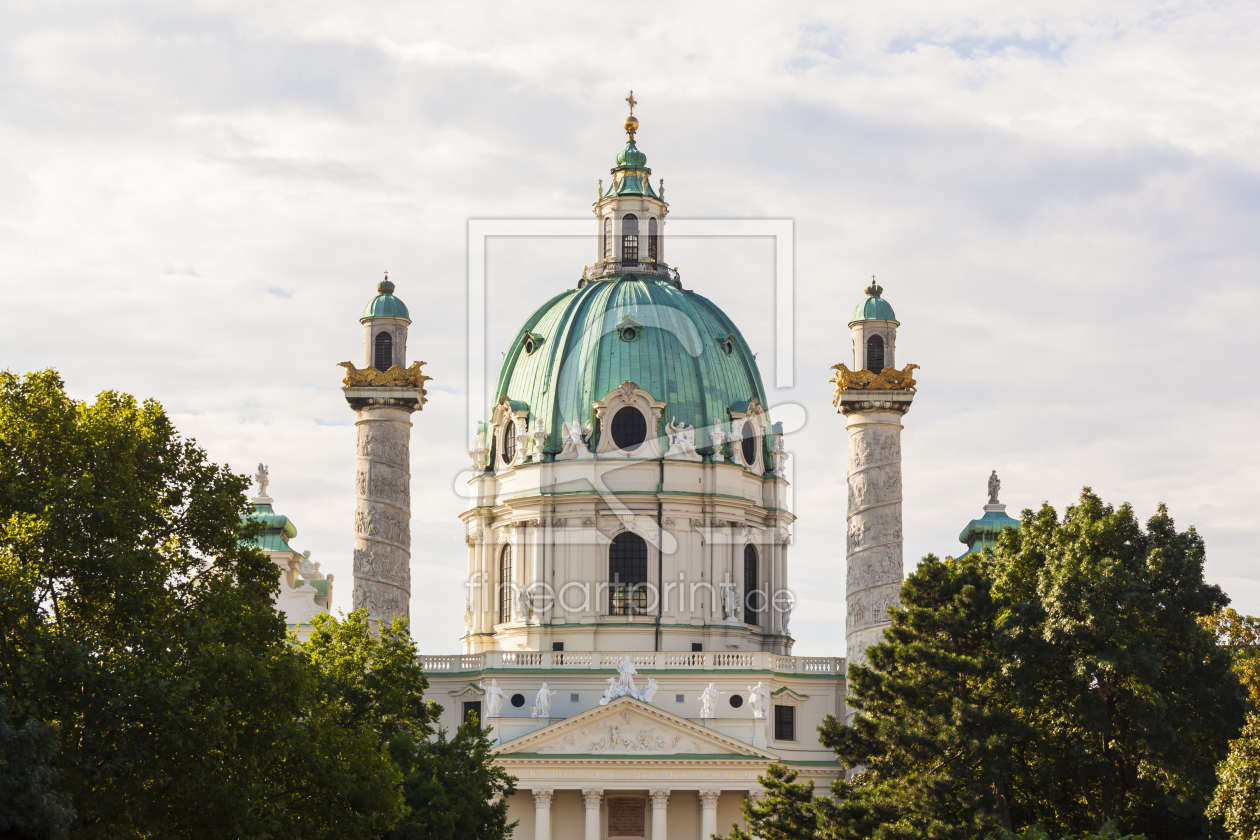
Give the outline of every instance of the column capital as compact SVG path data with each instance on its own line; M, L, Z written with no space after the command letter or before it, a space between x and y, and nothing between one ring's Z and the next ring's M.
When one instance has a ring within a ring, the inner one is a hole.
M716 809L721 793L720 791L712 790L700 790L698 794L703 809Z
M554 789L533 789L532 792L534 799L536 808L549 809L554 793Z
M671 791L669 790L650 790L649 793L653 809L663 809L667 806Z
M604 791L601 789L583 789L582 793L587 810L597 809L600 807Z

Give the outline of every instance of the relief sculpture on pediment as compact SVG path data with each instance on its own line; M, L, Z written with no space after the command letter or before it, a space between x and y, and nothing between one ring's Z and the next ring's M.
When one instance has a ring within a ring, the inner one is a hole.
M558 736L533 750L547 754L664 755L682 753L692 754L716 751L703 747L696 737L627 711L609 720L593 722L577 731Z

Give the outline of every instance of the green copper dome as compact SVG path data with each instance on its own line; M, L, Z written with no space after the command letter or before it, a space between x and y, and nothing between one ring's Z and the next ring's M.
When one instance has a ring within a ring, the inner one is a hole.
M1006 514L1004 505L993 505L994 509L987 510L982 518L970 521L959 535L959 541L968 545L968 550L959 556L982 552L984 548L994 546L1003 531L1007 528L1019 529L1022 523Z
M636 141L631 137L627 142L625 149L617 155L616 162L618 166L646 167L646 154L637 149Z
M612 181L603 193L603 197L627 195L640 195L656 198L660 198L650 183L651 169L646 167L646 155L637 148L634 137L628 139L626 147L616 158L617 165L611 171Z
M697 450L710 452L709 429L715 426L730 433L730 410L743 411L754 397L766 404L765 392L754 356L734 323L711 301L689 290L680 290L670 282L628 275L584 283L583 288L562 292L530 315L507 352L494 394L529 408L531 429L540 416L546 420L545 452L560 452L564 422L596 425L593 404L629 380L667 404L654 435L662 436L671 418L694 426ZM591 443L599 441L597 427Z
M386 279L377 285L379 294L368 303L360 319L361 321L382 317L395 317L410 320L406 305L398 298L393 295L395 286L390 280Z
M881 298L882 288L873 282L864 290L868 296L856 306L850 323L869 320L896 321L896 316L890 304Z

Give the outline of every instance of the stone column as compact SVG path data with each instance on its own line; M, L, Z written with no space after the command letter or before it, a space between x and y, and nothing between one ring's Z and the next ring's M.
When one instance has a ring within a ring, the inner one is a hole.
M838 407L847 416L848 456L847 576L846 583L847 613L846 653L849 666L865 663L867 648L881 641L884 629L889 626L888 607L897 605L903 577L902 536L901 417L909 410L912 394L888 394L883 400L870 392L855 392L854 397L844 396Z
M720 796L720 791L710 790L701 790L699 794L701 805L701 838L707 840L717 832L717 807Z
M410 414L415 408L408 405L372 403L362 407L356 406L358 439L357 454L353 608L365 608L373 622L388 622L398 615L409 619L410 577L410 490L409 456Z
M652 840L667 840L667 810L670 790L649 790L652 810Z
M551 817L550 810L552 798L554 793L554 789L534 789L532 793L535 801L535 840L551 840Z
M600 808L604 791L596 789L583 789L582 793L585 806L585 830L584 834L585 840L601 840Z
M747 792L746 795L750 805L754 807L764 799L766 794L764 788L759 788ZM760 835L750 834L753 840L761 840Z

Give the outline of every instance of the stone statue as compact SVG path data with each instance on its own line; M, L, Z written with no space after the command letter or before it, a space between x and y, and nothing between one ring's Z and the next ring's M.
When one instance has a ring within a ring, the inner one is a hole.
M562 425L562 451L555 456L556 460L568 460L580 458L587 445L587 441L592 431L592 427L589 421L583 426L576 421L564 421Z
M708 432L713 450L713 456L716 461L722 461L722 451L721 449L725 436L720 428L715 427Z
M307 550L302 553L303 559L299 567L299 575L306 580L312 580L315 573L315 568L310 559L311 551Z
M703 719L711 719L715 717L715 709L717 700L720 695L726 693L716 690L714 683L710 683L706 689L700 694L701 704L701 713L700 717Z
M551 699L557 692L549 690L547 683L544 682L536 695L536 705L531 708L531 717L536 718L550 718L550 705Z
M267 497L267 489L269 482L269 472L268 467L264 464L260 463L254 478L255 483L257 483L259 490L258 495L261 497Z
M534 441L534 445L531 460L534 464L543 462L545 440L547 435L545 418L540 417L536 420L535 429L531 436Z
M466 626L466 628L471 629L473 622L473 611L470 597L466 597L465 602L464 618Z
M655 694L658 690L659 686L657 682L654 678L649 678L648 683L642 694L641 699L645 702L651 703Z
M685 423L678 423L675 418L671 416L671 422L665 425L665 429L667 434L669 446L665 456L683 458L690 460L699 460L700 456L695 451L695 431L693 427Z
M626 655L622 661L616 665L619 673L618 680L619 688L628 689L622 693L632 694L637 691L634 681L634 676L637 675L637 671L629 655Z
M749 687L750 692L748 702L753 715L754 719L765 719L770 705L769 689L764 682L759 681L756 686Z
M782 608L782 628L785 634L788 632L790 620L794 604L793 600L786 600Z
M531 606L531 598L529 593L525 587L519 587L515 594L515 598L517 606L518 618L522 620L528 620L530 616Z
M613 699L623 695L618 692L618 677L608 677L608 687L605 691L599 703L600 706L607 705Z
M504 700L505 695L502 689L498 687L496 679L492 679L490 685L486 686L483 681L478 684L485 692L486 714L487 717L498 717L500 713Z
M723 587L723 594L722 592L724 617L728 621L737 621L739 620L736 614L741 590L736 584L728 584Z
M988 504L1000 504L998 497L1000 490L1001 482L997 475L996 470L993 470L988 480L988 489L989 497Z

